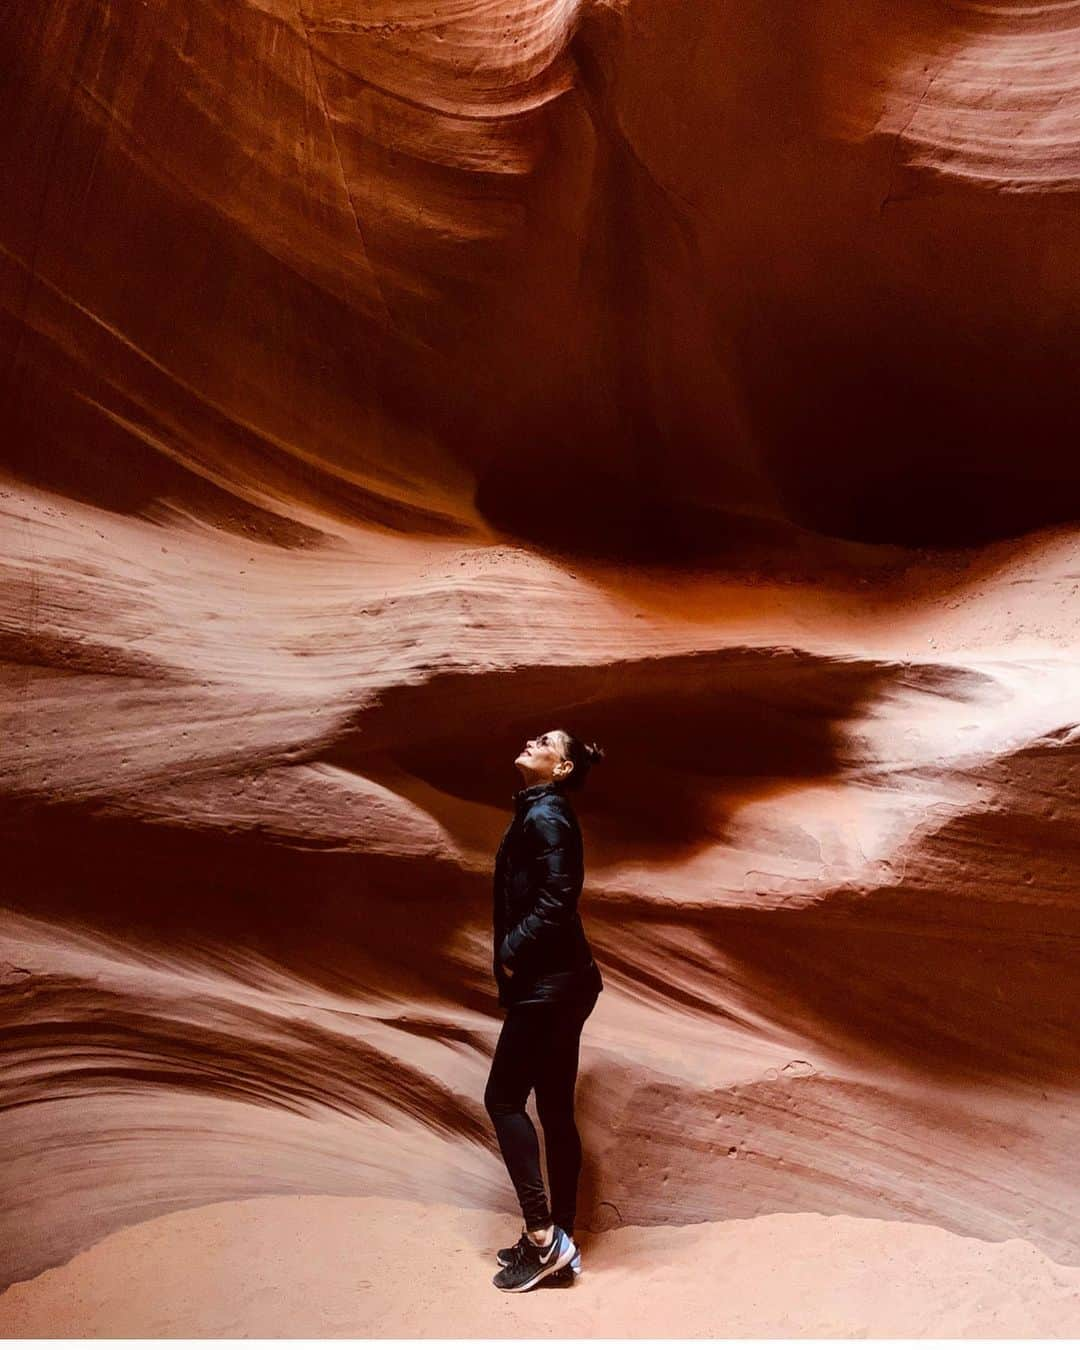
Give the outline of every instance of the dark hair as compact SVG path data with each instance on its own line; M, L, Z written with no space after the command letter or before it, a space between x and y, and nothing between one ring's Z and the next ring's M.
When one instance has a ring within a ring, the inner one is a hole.
M564 728L562 732L566 742L565 757L573 762L574 767L571 773L561 781L566 788L577 789L583 786L591 765L605 757L605 751L595 742L585 743Z

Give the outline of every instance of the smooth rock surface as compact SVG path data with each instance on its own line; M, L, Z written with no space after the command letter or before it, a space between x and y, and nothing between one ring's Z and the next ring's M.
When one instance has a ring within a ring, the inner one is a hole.
M422 1202L456 1215L507 1208L509 1189L481 1098L497 1022L488 937L492 856L509 814L521 739L561 724L608 749L578 802L589 870L581 907L607 986L584 1038L578 1109L587 1153L580 1217L613 1244L630 1224L648 1252L677 1225L706 1225L721 1248L743 1220L782 1226L784 1251L815 1239L798 1216L820 1215L829 1239L872 1221L883 1251L931 1228L972 1250L1077 1265L1080 913L1076 888L1080 754L1080 480L1074 459L1080 255L1077 4L700 3L446 0L357 6L349 0L49 0L4 11L0 227L0 824L5 860L0 921L0 1284L21 1281L189 1208L321 1194L350 1206ZM988 1324L947 1296L949 1264L926 1333ZM1020 1293L1016 1326L1052 1324Z

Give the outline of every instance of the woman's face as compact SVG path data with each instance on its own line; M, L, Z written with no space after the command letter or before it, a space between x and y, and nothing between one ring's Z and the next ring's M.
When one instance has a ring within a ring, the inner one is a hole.
M528 785L544 782L558 781L568 776L573 767L572 762L564 758L565 742L560 731L550 731L529 740L515 760L515 764Z

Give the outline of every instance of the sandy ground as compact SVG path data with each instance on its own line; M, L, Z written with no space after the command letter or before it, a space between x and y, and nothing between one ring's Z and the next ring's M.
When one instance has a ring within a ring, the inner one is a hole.
M581 1239L586 1273L570 1288L544 1287L523 1295L504 1295L491 1286L495 1249L520 1231L512 1215L380 1199L296 1196L221 1203L160 1217L114 1234L63 1266L11 1287L0 1298L0 1334L6 1337L831 1337L1063 1337L1080 1335L1080 1268L1056 1265L1025 1241L982 1242L925 1225L813 1214L786 1214L681 1227L626 1227Z

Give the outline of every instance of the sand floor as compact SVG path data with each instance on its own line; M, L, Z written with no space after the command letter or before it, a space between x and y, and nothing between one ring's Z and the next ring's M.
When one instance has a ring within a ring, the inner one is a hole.
M493 1251L521 1231L512 1215L377 1198L290 1196L221 1203L165 1215L115 1233L74 1259L0 1294L0 1335L7 1337L871 1337L1080 1337L1080 1268L1056 1265L1025 1241L982 1242L923 1225L840 1216L788 1214L680 1227L626 1227L581 1238L585 1272L571 1288L543 1286L528 1294L506 1295L492 1287Z

